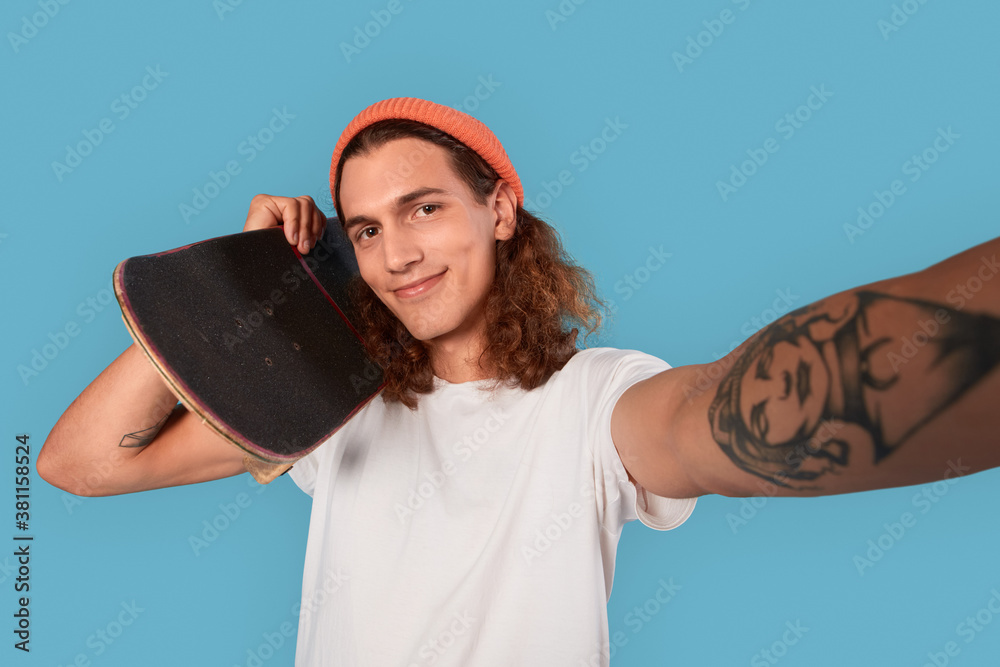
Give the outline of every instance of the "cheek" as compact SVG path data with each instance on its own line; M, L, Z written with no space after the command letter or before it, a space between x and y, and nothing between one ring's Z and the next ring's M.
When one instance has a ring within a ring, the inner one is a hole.
M484 292L488 292L493 282L495 275L495 256L492 250L489 252L482 252L474 269L474 275L475 284L479 285Z
M373 278L374 280L374 274L373 267L365 259L356 257L358 265L360 276L369 287L374 287Z
M495 266L495 246L492 241L487 241L480 238L475 238L456 246L451 254L454 268L459 268L461 273L465 277L464 282L469 286L478 286L485 282L492 282Z
M784 408L766 409L765 413L770 425L769 432L766 439L769 445L778 446L791 441L806 420L804 416L789 405Z
M754 379L748 375L744 375L740 382L740 392L739 409L744 422L749 425L749 416L753 403L759 399Z
M385 303L380 287L379 278L382 274L376 268L371 261L364 258L356 258L358 262L359 272L362 279L365 283L374 293L379 300Z

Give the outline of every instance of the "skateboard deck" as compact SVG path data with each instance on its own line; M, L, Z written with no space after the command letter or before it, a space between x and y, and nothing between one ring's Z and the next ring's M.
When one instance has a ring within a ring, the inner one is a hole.
M206 240L172 250L123 260L115 269L113 283L125 323L133 339L141 347L180 401L227 441L243 450L245 467L261 484L270 482L327 439L382 389L382 370L370 360L351 321L354 315L348 295L348 282L359 272L350 246L334 217L316 246L305 257L286 241L282 228L251 231Z

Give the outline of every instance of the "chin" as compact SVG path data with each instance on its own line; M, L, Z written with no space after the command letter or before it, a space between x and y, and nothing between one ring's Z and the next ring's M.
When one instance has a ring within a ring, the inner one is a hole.
M424 342L430 341L441 337L450 333L451 329L439 323L431 325L424 322L412 323L408 323L404 321L404 325L409 333L417 340Z
M447 333L448 329L442 322L433 319L433 316L427 315L422 315L418 306L413 312L401 314L396 311L392 311L395 316L399 320L410 335L417 340L424 341L430 340Z

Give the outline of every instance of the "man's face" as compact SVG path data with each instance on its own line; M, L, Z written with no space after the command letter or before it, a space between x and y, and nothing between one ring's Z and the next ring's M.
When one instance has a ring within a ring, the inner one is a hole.
M759 443L775 446L788 442L800 432L809 434L816 428L825 406L829 387L829 372L820 352L806 336L799 336L793 341L782 341L767 347L749 366L740 381L740 412L743 422Z
M495 273L495 240L509 238L513 232L513 211L508 200L496 204L500 190L494 190L485 204L478 204L467 186L455 172L444 148L413 137L390 141L367 156L351 157L343 166L340 193L346 231L354 249L362 278L416 339L426 341L479 335L483 321L483 306Z

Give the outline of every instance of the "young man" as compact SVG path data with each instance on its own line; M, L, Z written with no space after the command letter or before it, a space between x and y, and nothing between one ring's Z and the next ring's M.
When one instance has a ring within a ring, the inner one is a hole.
M552 229L524 210L520 181L498 140L485 126L463 113L422 100L399 98L373 104L351 122L335 148L330 172L336 210L356 254L362 281L356 294L369 353L384 368L386 388L331 439L295 464L288 474L313 500L295 664L608 665L607 603L621 527L634 518L655 529L670 530L689 518L698 496L712 494L822 495L920 483L952 475L959 457L962 474L1000 465L996 442L1000 349L999 239L981 245L920 272L846 291L798 310L762 330L718 363L677 368L644 353L603 348L577 350L574 323L592 332L601 321L590 277L566 258ZM175 401L139 351L131 347L85 390L52 430L37 464L44 479L76 494L106 495L214 479L242 472L242 457L181 408L164 417ZM245 230L283 224L288 241L308 253L327 222L309 199L259 196L251 204ZM110 458L118 463L99 485L84 480ZM972 277L979 282L974 298L953 297ZM144 446L113 457L123 436Z

